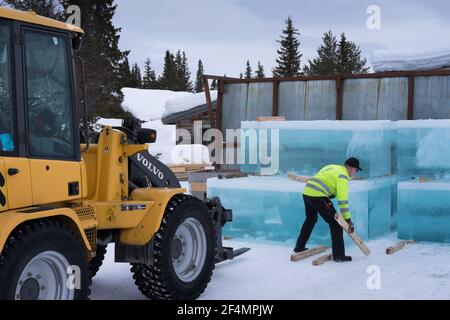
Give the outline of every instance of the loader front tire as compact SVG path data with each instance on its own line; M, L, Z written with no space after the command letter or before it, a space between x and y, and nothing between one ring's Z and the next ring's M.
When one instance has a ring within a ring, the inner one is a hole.
M53 221L34 221L21 226L10 236L0 256L0 300L86 300L90 293L90 282L88 267L87 252L77 234L68 226L62 223Z
M91 259L89 269L91 279L94 278L102 265L107 251L107 246L105 246L97 244L96 255Z
M139 264L133 264L131 269L136 283L140 291L150 299L163 300L192 300L197 298L203 293L211 279L214 268L214 260L216 249L215 232L211 217L205 205L198 199L185 195L177 195L169 203L164 214L159 231L155 235L153 241L154 257L154 264L150 266Z

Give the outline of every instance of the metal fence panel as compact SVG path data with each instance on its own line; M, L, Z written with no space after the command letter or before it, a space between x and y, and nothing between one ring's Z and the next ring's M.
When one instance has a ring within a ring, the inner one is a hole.
M308 81L307 83L305 111L305 120L336 120L336 82L333 80L316 80L314 81Z
M262 116L272 116L273 105L273 83L250 83L248 89L248 96L246 108L246 115L245 120L250 121L256 121L256 118Z
M379 79L348 79L343 81L343 120L377 120L377 115L378 89Z
M285 82L280 82L279 89L279 115L285 117L287 121L296 120L304 120L305 114L306 81L289 81Z
M446 119L450 118L450 76L430 76L426 77L417 77L415 81L414 108L414 119Z
M248 93L248 84L228 84L224 86L223 102L222 113L222 129L233 129L240 128L242 122L246 117L246 109Z
M408 78L404 77L402 78L382 78L379 85L379 94L378 103L377 120L403 120L407 119L408 97Z

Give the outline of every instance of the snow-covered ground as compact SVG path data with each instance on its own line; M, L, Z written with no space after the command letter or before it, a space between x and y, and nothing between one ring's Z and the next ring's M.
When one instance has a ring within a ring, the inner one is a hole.
M379 299L450 299L450 245L426 243L411 245L391 256L385 255L385 249L399 241L394 233L389 236L367 242L372 252L372 256L366 257L354 245L348 248L346 253L353 256L354 262L341 264L330 262L318 267L312 266L311 262L316 258L311 258L294 263L290 261L291 247L281 244L264 244L234 240L225 241L224 245L236 248L249 247L251 251L233 260L217 265L211 282L200 300L292 300L315 299L336 299L340 300ZM91 299L129 299L134 300L145 299L134 285L129 265L112 263L114 247L110 245L104 266L93 280ZM377 279L380 279L381 288L377 289Z

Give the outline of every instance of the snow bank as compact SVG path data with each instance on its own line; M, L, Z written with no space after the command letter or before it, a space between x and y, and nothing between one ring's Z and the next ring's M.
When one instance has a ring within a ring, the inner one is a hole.
M396 71L414 71L439 69L447 67L450 67L450 48L446 48L444 49L426 52L414 53L399 52L384 50L374 52L372 58L372 65L375 72Z
M186 165L190 164L202 164L211 165L210 155L209 150L206 146L202 145L177 145L171 150L172 162L170 163Z
M121 107L126 111L131 112L134 116L143 121L148 121L160 119L165 110L165 105L167 101L188 96L192 96L194 94L187 92L177 92L166 90L152 90L128 88L123 88L122 91L124 95L124 100Z
M165 105L165 110L162 116L163 118L172 114L173 114L189 110L196 107L207 104L205 92L201 92L193 95L180 98L167 101ZM217 91L211 91L211 100L216 102L217 98Z

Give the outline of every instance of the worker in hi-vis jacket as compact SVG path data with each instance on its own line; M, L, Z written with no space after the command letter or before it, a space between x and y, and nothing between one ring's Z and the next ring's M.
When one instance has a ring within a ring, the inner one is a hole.
M318 218L318 212L329 225L331 234L333 259L337 262L346 262L353 261L351 257L345 255L345 247L343 237L343 229L335 219L336 211L330 199L337 197L340 210L342 215L349 225L349 233L354 233L354 226L351 220L351 216L348 199L348 184L351 179L358 171L362 171L359 160L355 158L351 158L346 161L344 165L329 165L321 169L319 173L308 181L305 188L303 196L306 214L306 219L301 230L294 252L298 253L308 250L305 246L313 230Z

